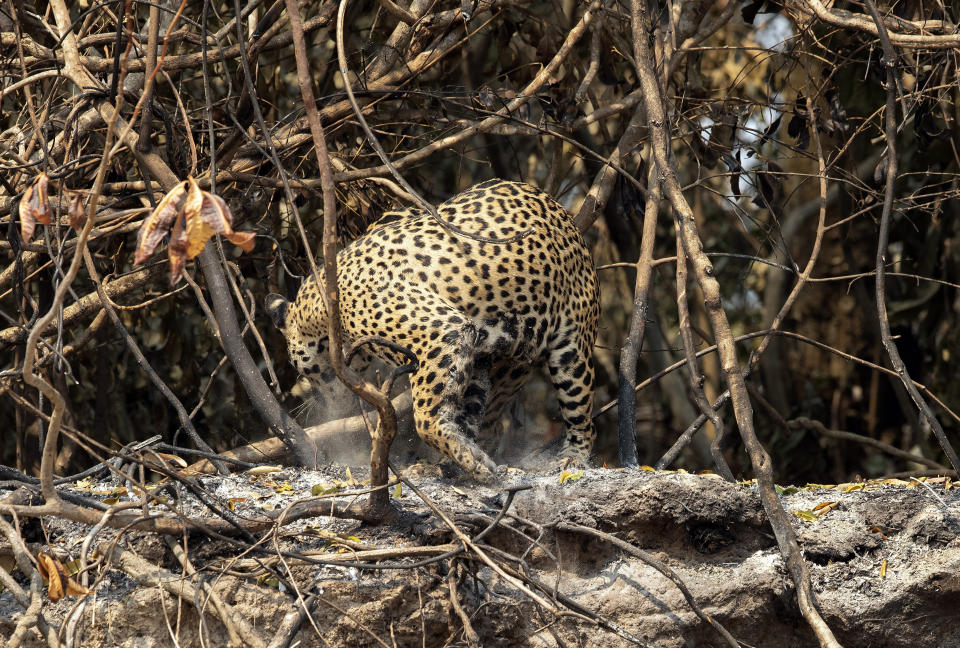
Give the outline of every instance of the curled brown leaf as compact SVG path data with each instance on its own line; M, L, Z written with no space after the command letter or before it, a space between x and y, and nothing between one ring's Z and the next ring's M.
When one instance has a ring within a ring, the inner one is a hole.
M181 208L182 199L187 190L187 182L181 182L167 193L141 227L139 241L136 252L134 263L139 264L145 262L153 253L164 237L174 225Z
M232 227L233 220L231 211L228 205L220 196L205 191L200 214L203 222L215 232L222 235L246 252L250 252L254 245L255 234L247 232L235 232Z
M71 200L68 212L68 218L70 226L79 232L84 226L87 220L87 214L80 194L74 194Z
M48 587L48 598L55 603L65 596L76 595L86 595L92 593L90 589L83 587L69 576L65 567L59 560L41 552L37 556L37 562L40 573Z
M168 256L170 263L170 286L175 285L180 278L186 261L188 258L187 254L189 243L187 220L184 212L180 212L173 228L168 248Z
M32 239L37 221L48 226L51 222L51 216L48 193L49 178L45 172L41 172L25 192L19 203L19 212L21 223L21 238L26 243Z
M226 234L226 238L239 247L245 252L249 252L253 250L256 234L249 232L235 232Z
M232 214L227 204L221 197L211 193L205 192L200 214L201 218L216 232L222 234L228 233L232 231Z
M201 253L208 240L215 234L220 233L247 252L253 249L255 233L235 232L232 227L232 215L226 202L217 195L201 190L195 180L191 177L169 192L142 226L135 263L142 263L152 254L168 231L171 236L168 251L171 274L171 285L179 280L186 261L194 258Z

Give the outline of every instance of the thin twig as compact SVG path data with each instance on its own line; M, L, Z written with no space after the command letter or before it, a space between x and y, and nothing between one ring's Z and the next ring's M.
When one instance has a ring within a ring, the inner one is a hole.
M525 594L532 600L548 611L557 611L556 606L531 590L521 581L508 574L495 562L467 535L428 497L410 481L395 470L391 468L401 482L411 490L443 521L463 544L477 555L479 559L513 586Z

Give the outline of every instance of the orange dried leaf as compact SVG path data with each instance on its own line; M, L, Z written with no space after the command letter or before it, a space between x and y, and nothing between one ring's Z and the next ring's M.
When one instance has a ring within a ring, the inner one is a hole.
M70 226L79 232L83 228L87 220L87 216L86 211L83 206L82 198L79 194L75 194L72 198L68 212L68 218Z
M256 234L248 232L234 232L226 235L226 238L239 247L245 252L251 252L254 246L255 238Z
M220 197L205 191L201 191L195 181L189 178L190 190L184 210L186 220L187 244L186 259L192 259L201 253L208 240L216 233L222 234L246 251L252 250L254 234L235 233L232 228L232 215L225 201Z
M56 561L51 557L40 552L37 557L38 559L38 567L42 577L48 586L48 598L55 603L64 597L64 590L62 582L56 566Z
M76 582L72 577L66 577L66 596L85 596L92 593L91 589L83 587L80 583Z
M195 218L201 215L203 196L205 192L201 191L197 183L192 177L188 177L186 183L188 188L187 192L187 196L183 206L184 213L187 219Z
M232 215L225 201L218 196L202 190L191 176L166 194L152 214L144 221L134 263L143 263L155 250L166 234L170 233L168 252L171 268L171 285L175 284L181 276L186 261L194 258L201 253L207 242L215 233L220 233L247 252L253 249L255 235L251 233L234 232L232 228Z
M184 196L187 190L187 182L181 182L167 193L141 227L139 241L134 262L139 265L149 258L166 235L176 223L178 214L180 214Z
M183 208L183 213L185 224L185 241L184 254L186 259L193 259L202 251L208 239L213 235L213 231L203 223L202 210L206 192L201 191L195 180L191 177L186 181L189 187Z
M207 192L203 192L203 200L201 208L201 216L206 223L217 233L224 234L232 232L232 214L227 204L220 196Z
M48 598L55 603L65 596L91 594L91 590L80 585L69 576L65 567L59 560L41 552L37 554L38 562L38 567L42 577L48 586Z
M203 200L200 213L205 226L214 232L222 235L246 252L250 252L254 247L255 233L237 232L232 229L233 220L232 213L227 204L220 196L207 192L203 192ZM206 231L201 228L198 227L198 231Z
M35 181L32 187L33 200L31 206L34 210L34 216L38 222L47 225L51 225L51 213L49 205L48 187L49 181L48 177L45 172L42 172Z
M168 464L173 464L181 468L187 468L188 466L187 462L182 458L177 455L166 453L160 452L156 452L157 456Z
M203 220L198 216L193 216L187 215L186 222L186 237L187 241L186 254L186 259L192 259L201 253L208 240L214 235L215 231Z
M24 242L29 242L33 236L37 222L48 225L51 223L51 217L48 194L49 177L42 171L27 189L20 201L19 212L21 223L21 236Z
M33 236L35 229L36 221L30 214L24 215L22 209L20 218L21 224L21 238L24 243L29 243ZM21 204L23 204L23 200L21 198Z
M233 217L228 205L220 196L207 192L203 192L204 198L201 213L204 222L217 233L222 235L246 252L253 251L255 234L246 232L236 232L232 229Z

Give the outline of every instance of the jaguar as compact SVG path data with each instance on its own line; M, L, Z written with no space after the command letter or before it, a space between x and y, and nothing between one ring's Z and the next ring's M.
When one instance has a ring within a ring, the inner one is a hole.
M388 213L337 254L337 273L343 333L350 340L385 340L391 344L370 344L372 354L392 364L408 363L407 351L417 358L410 380L416 432L424 441L479 479L490 479L500 469L478 442L480 431L492 427L537 365L545 365L557 394L566 432L559 458L566 464L586 464L596 436L592 420L594 373L592 357L599 317L599 284L591 256L569 213L548 194L525 183L495 179L478 184L441 204L435 214L419 207ZM327 314L322 283L308 277L292 302L277 294L267 296L266 311L286 338L290 359L299 372L318 384L329 369Z

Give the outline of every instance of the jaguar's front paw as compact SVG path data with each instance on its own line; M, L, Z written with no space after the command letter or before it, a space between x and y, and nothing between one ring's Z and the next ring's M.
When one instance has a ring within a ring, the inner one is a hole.
M572 472L581 471L589 468L589 464L585 457L577 455L563 455L551 463L551 468L561 472Z
M503 465L498 465L497 467L496 476L498 480L510 479L510 478L527 475L526 471L519 468Z

